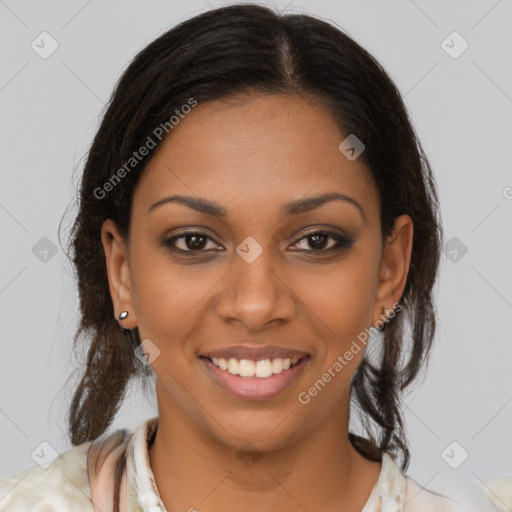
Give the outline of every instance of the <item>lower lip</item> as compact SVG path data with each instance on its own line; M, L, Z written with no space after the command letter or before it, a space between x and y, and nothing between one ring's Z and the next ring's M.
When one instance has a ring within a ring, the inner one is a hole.
M214 365L210 358L200 357L211 375L217 383L237 397L249 400L261 400L273 398L281 393L293 383L298 378L310 357L304 357L294 366L270 377L265 378L249 377L242 377L238 375L234 375Z

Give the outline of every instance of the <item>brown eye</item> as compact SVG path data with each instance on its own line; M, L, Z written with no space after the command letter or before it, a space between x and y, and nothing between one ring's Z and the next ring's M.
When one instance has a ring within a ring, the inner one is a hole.
M211 249L217 250L218 246L209 236L202 232L196 231L189 231L164 240L164 245L183 252L204 252L204 250L208 245L208 241L213 242L214 246L209 248Z
M345 237L335 233L323 231L316 231L306 235L293 245L292 247L297 248L302 241L307 240L307 243L313 250L304 249L308 252L327 252L333 250L344 248L348 248L352 245L354 240ZM330 238L334 243L328 243Z

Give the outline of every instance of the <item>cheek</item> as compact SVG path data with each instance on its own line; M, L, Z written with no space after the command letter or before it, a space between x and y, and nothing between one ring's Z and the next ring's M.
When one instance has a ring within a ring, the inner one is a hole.
M355 254L338 264L333 266L327 272L317 272L308 276L303 276L298 294L311 310L339 341L348 341L358 334L371 324L376 284L377 282L376 262Z
M315 396L321 388L322 398L315 402L318 407L326 407L347 391L350 380L359 366L364 355L372 318L375 284L375 274L370 261L358 257L341 264L326 274L318 274L308 282L303 280L300 293L308 299L304 301L307 307L303 310L309 319L307 321L318 334L317 350L316 377L326 384L318 385L312 382L312 388L304 391L311 397Z
M131 263L133 288L132 294L141 336L162 341L172 339L178 340L189 332L191 325L198 325L203 302L214 283L210 283L211 277L207 270L200 271L197 266L178 265L172 262L170 256L167 256L164 250L142 245L132 251Z

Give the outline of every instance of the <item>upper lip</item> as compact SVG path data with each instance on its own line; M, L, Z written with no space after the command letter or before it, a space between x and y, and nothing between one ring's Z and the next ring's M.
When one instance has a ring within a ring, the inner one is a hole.
M274 345L270 345L257 347L253 347L238 345L206 352L199 355L210 358L223 358L227 359L234 358L239 360L244 359L256 361L278 358L288 359L302 358L309 355L307 352Z

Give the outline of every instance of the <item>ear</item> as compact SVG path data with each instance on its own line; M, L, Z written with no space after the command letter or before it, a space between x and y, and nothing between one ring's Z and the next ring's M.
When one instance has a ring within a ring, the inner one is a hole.
M398 302L404 290L409 269L412 250L413 238L413 223L411 217L407 215L401 215L395 219L394 227L392 232L388 237L385 243L380 270L379 281L376 288L374 308L372 318L372 325L382 325L386 320L384 309L393 309L393 305Z
M131 329L137 326L135 311L133 306L132 291L131 273L128 256L128 251L126 243L115 223L112 219L107 219L102 223L101 234L101 238L105 254L110 293L113 302L116 319L125 329ZM117 318L122 311L126 311L130 314L123 321Z

